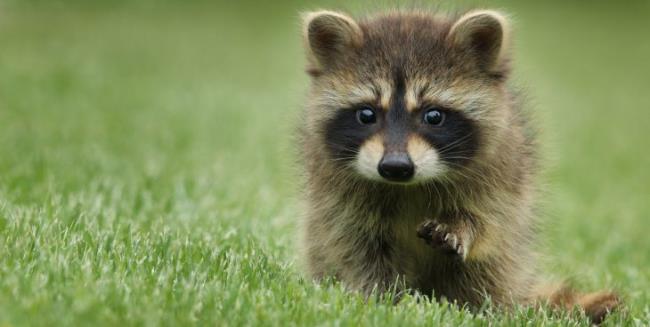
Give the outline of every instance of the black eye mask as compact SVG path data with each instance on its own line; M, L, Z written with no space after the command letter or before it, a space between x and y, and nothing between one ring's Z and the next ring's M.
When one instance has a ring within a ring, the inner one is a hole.
M376 115L377 122L372 124L361 124L358 119L356 110L352 108L342 109L327 123L324 131L326 144L332 158L336 160L345 162L354 160L362 144L373 135L380 130L379 118L379 114Z
M453 164L462 165L468 162L476 153L480 145L479 134L475 123L461 113L453 110L440 109L444 114L444 121L438 126L423 123L421 117L423 113L419 112L412 115L386 115L382 117L381 113L376 113L376 121L370 124L363 124L359 122L358 111L349 107L348 109L342 109L327 123L324 131L326 144L332 158L338 161L346 162L354 160L360 148L365 141L383 129L385 135L407 135L414 133L420 136L439 152L440 160ZM387 123L391 119L408 120L401 123Z
M417 129L417 133L433 147L437 150L441 160L453 164L463 165L471 159L476 153L480 145L478 129L475 122L465 117L462 113L452 110L444 110L444 122L440 126L424 125L420 125Z

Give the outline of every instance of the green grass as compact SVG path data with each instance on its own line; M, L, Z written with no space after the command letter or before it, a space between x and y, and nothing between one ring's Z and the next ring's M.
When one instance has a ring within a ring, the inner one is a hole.
M488 309L474 315L442 303L420 302L410 297L393 306L387 301L367 302L333 282L317 284L302 276L296 250L296 223L300 214L300 187L291 142L292 128L306 89L297 11L338 5L333 1L307 5L296 3L207 6L139 1L94 7L82 3L9 1L0 4L0 326L49 325L335 325L586 325L584 321L569 317L555 317L527 308L507 314ZM544 155L549 159L545 176L544 214L549 227L544 236L549 259L544 268L555 276L572 278L583 289L617 288L626 297L626 313L613 316L609 324L650 325L650 239L646 223L650 213L650 91L650 44L647 40L649 5L631 2L619 7L599 2L589 4L498 2L481 5L503 8L512 13L517 25L517 80L527 90L543 131Z

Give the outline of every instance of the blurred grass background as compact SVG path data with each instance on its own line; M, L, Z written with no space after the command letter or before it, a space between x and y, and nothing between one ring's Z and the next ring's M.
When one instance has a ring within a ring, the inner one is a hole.
M299 11L320 8L342 9L356 14L406 3L325 1L227 2L177 1L7 1L0 1L0 326L45 325L310 325L461 324L566 325L587 324L569 317L551 317L527 308L508 314L487 311L476 315L439 304L406 299L396 306L385 303L367 303L333 283L317 285L302 277L295 251L296 222L300 211L300 187L290 138L308 80L303 72ZM627 298L627 313L614 316L608 323L649 325L650 251L647 222L650 212L650 91L649 2L468 1L441 3L443 9L482 7L500 8L511 14L516 28L516 71L513 81L525 89L541 126L547 169L542 181L545 185L544 214L549 226L544 236L549 259L544 268L557 277L570 277L583 289L616 288Z

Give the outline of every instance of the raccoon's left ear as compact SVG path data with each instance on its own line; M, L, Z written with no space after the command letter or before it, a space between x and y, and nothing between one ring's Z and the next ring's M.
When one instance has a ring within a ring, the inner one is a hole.
M309 65L308 69L312 74L316 74L322 71L336 66L340 61L345 60L345 56L352 50L360 46L363 41L363 34L358 24L351 18L344 14L326 10L303 14L304 33L305 41L308 54Z
M489 10L480 10L476 11L472 11L464 15L453 24L448 35L448 39L454 47L463 51L470 51L482 69L489 73L501 75L506 73L508 64L508 53L510 37L510 33L508 21L504 15L498 12Z

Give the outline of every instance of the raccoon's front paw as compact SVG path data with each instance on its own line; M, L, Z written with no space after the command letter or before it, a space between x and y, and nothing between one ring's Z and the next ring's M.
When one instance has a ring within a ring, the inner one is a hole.
M451 231L448 225L440 223L435 220L427 220L418 227L417 232L417 236L423 239L426 243L435 248L438 248L446 252L457 256L463 260L466 258L466 248L463 239L458 234Z

